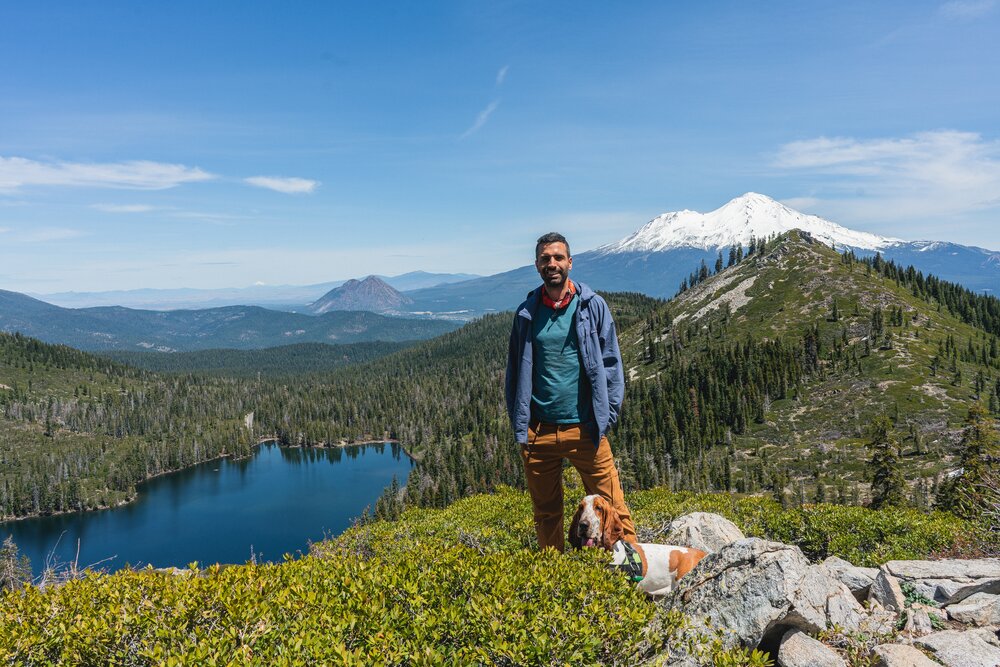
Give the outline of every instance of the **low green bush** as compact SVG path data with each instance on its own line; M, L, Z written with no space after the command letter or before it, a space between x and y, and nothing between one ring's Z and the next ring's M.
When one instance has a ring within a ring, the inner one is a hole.
M718 642L691 630L684 618L651 602L623 577L606 569L607 553L590 549L564 554L536 551L530 504L525 493L503 488L495 494L470 497L441 510L408 509L399 521L364 523L333 539L313 545L309 556L280 563L207 568L176 576L150 570L97 573L42 590L31 586L0 594L0 661L9 664L164 665L463 664L538 665L632 664L661 656L667 647L688 646L706 666L762 667L769 663L765 655L744 649L724 650ZM969 527L947 515L820 505L786 510L767 498L723 495L673 494L661 489L632 494L629 498L638 526L654 529L689 511L716 511L737 523L746 533L798 544L813 558L834 553L863 566L882 558L922 558ZM575 489L567 497L567 519L583 491Z
M629 499L637 525L660 526L684 514L695 511L713 512L729 518L749 536L756 536L799 546L810 559L817 561L836 555L858 566L876 566L892 559L924 559L936 553L947 552L970 537L978 543L985 544L996 538L975 525L945 512L926 513L910 508L887 508L876 510L861 507L821 504L786 509L769 497L716 494L670 493L661 488L633 493Z
M640 648L645 628L656 612L634 587L597 566L602 554L588 552L572 558L528 551L481 553L462 545L443 547L438 543L411 544L402 558L350 556L327 559L308 557L279 564L214 567L194 576L176 576L146 570L109 575L92 574L45 591L29 587L0 599L0 655L7 663L119 665L330 664L602 664L627 661Z

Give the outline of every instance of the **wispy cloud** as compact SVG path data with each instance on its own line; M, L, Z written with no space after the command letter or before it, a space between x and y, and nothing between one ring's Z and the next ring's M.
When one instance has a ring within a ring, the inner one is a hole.
M245 182L253 186L268 189L287 194L304 194L313 192L319 184L318 181L307 179L291 177L282 177L257 176L244 179Z
M5 230L10 233L9 241L13 243L42 243L54 241L59 241L78 238L85 235L83 231L75 229L67 228L50 227L48 228L41 228L24 231L19 231L9 228Z
M953 217L997 208L1000 201L1000 142L984 140L978 133L942 130L915 134L900 138L859 139L823 137L789 143L779 149L773 164L781 169L821 175L821 193L809 193L809 198L799 198L827 211L834 210L857 220L887 220L926 219L943 216Z
M940 10L942 14L948 17L958 19L969 19L978 18L984 16L992 11L996 5L996 0L954 0L940 5Z
M464 139L476 133L486 124L490 117L499 105L499 100L492 102L484 109L479 113L473 125L466 130L459 138Z
M501 86L504 82L506 78L509 69L509 65L505 65L500 68L496 76L496 86Z
M14 191L26 186L73 186L155 190L171 188L184 183L211 180L215 176L196 167L149 161L130 161L111 163L45 162L19 157L0 157L0 191Z
M194 220L214 225L225 227L236 226L238 220L245 219L245 216L231 214L195 211L176 211L169 214L172 217L181 219Z
M115 213L139 213L148 212L154 210L154 206L139 204L95 204L91 207L104 212Z

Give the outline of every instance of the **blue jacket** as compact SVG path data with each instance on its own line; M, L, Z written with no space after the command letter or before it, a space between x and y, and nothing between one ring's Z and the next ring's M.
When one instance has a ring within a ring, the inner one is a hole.
M616 422L624 399L624 382L623 369L614 322L605 300L584 284L574 281L578 291L576 298L580 299L575 316L575 324L579 342L580 362L592 389L593 419L584 426L590 431L595 447ZM532 291L516 311L510 337L505 383L506 403L516 441L522 444L527 443L531 409L533 357L532 332L532 320L541 299L542 286Z

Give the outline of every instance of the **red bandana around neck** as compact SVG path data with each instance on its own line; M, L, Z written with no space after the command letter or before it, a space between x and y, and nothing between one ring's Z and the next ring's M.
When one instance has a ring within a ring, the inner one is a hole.
M575 286L571 280L568 281L569 287L563 298L558 301L553 301L543 287L542 292L542 300L544 305L555 310L558 310L566 307L571 301L576 291Z

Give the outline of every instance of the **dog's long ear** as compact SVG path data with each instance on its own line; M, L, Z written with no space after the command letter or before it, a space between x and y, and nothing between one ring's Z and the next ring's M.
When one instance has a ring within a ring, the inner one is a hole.
M601 504L604 511L602 519L602 538L603 546L607 549L611 549L615 543L624 538L624 529L623 524L616 510L612 504L603 498L600 498Z
M571 546L576 549L580 549L582 546L578 530L580 518L583 511L583 504L582 500L572 518L571 524L569 529L568 540Z

